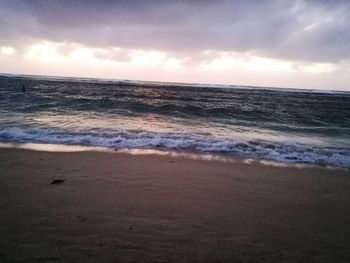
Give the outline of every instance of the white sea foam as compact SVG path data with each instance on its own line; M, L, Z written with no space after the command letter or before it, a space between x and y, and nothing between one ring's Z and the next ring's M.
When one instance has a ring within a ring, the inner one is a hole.
M92 130L70 131L59 129L48 129L30 128L9 127L5 128L0 128L0 140L10 142L26 142L56 144L62 144L105 147L110 147L136 149L160 149L183 150L208 153L221 153L248 158L269 160L286 163L300 163L315 164L327 166L344 167L350 167L350 149L329 148L322 148L315 146L298 144L269 142L265 141L247 141L213 137L193 134L162 133L138 131L104 131Z

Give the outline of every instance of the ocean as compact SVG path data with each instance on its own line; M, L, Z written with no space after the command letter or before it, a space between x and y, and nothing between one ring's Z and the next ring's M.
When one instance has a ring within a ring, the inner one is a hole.
M221 154L243 158L274 161L286 163L298 163L337 167L350 167L350 92L344 92L235 86L164 83L135 81L118 81L98 79L41 77L36 76L0 75L0 141L15 143L35 143L98 146L112 148L175 150ZM24 83L27 92L21 92Z

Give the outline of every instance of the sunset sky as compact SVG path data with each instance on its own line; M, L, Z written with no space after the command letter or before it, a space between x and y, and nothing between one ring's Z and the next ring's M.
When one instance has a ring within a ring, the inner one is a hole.
M274 86L294 88L314 88L338 90L350 90L350 1L282 1L238 1L180 0L176 1L156 0L139 1L135 0L116 1L108 0L101 1L85 0L72 1L64 0L58 1L50 0L40 1L0 0L0 73L29 74L143 80L267 86Z

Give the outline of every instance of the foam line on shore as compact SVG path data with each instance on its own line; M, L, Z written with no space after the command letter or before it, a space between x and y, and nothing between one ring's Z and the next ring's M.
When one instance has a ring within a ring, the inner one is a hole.
M201 153L197 153L186 151L180 151L172 150L174 151L151 149L139 149L117 148L113 149L105 147L84 146L78 145L51 144L29 143L18 143L0 142L0 148L30 150L34 151L51 152L71 153L78 152L101 152L117 154L144 155L155 155L176 158L184 158L193 160L208 161L216 161L228 163L260 164L266 166L271 166L283 168L296 168L300 169L307 168L317 168L334 170L350 171L346 168L335 167L329 166L321 166L310 164L299 164L287 163L265 160L246 158L241 158L216 154Z

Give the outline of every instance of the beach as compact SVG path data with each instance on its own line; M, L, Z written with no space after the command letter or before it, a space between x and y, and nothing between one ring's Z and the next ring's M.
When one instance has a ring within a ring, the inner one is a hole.
M273 263L350 263L350 1L205 1L201 0L157 1L90 1L0 0L0 263Z
M237 159L231 161L205 160L183 156L148 154L135 155L118 151L50 152L15 149L0 149L0 262L350 262L350 173L343 169L329 169L318 167L306 167L265 165L256 162L250 163ZM55 179L63 182L52 184Z

